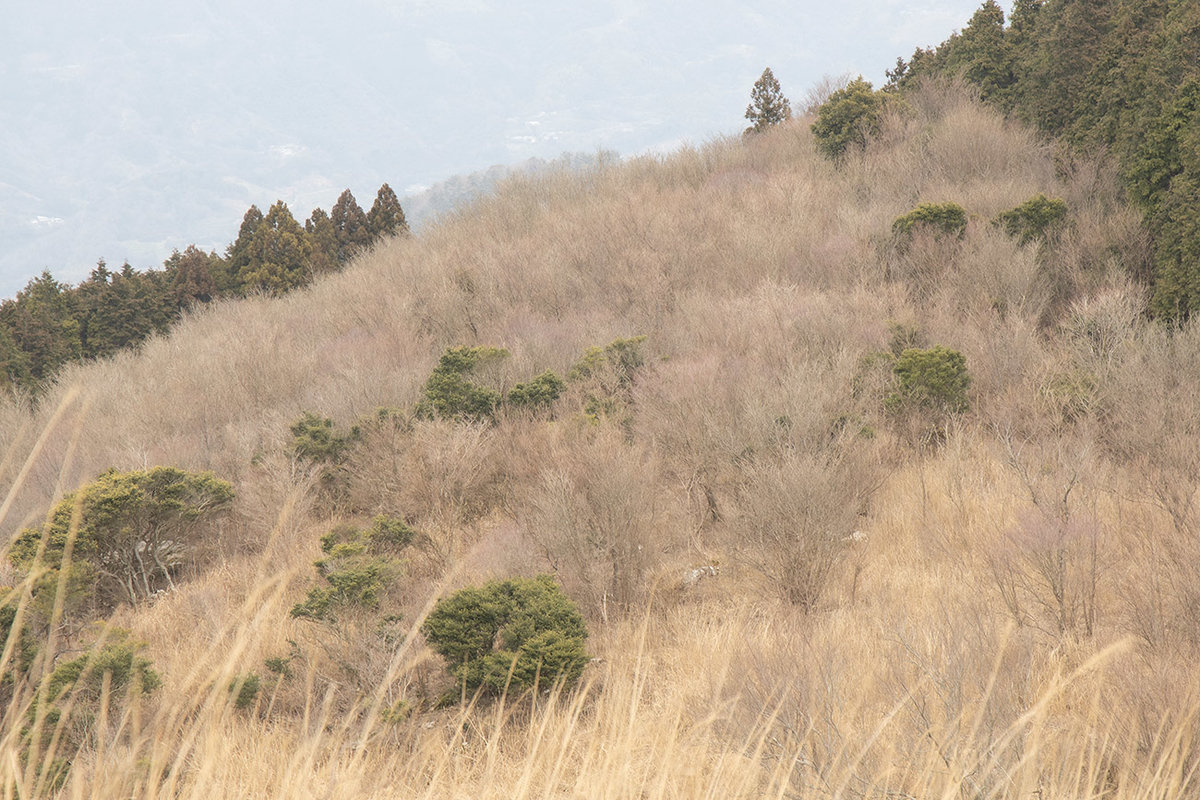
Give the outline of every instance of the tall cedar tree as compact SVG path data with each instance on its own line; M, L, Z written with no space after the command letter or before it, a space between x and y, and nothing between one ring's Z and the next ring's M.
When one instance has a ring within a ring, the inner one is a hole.
M69 288L55 280L47 269L38 277L31 280L15 298L0 303L0 323L7 327L15 346L23 352L28 362L28 378L30 387L47 379L63 364L80 358L82 354L79 326L74 314L73 300Z
M409 230L400 202L394 192L386 182L380 188L373 204L367 216L369 231L373 242L387 236L408 234Z
M137 272L126 262L118 273L108 272L102 260L90 277L74 291L83 357L96 358L111 355L119 350L137 346L152 334L166 332L177 316L177 305L165 272L157 271Z
M352 257L371 243L371 234L367 217L348 188L339 197L332 210L331 218L337 237L338 247L337 256L339 263L344 264Z
M308 235L291 214L285 203L278 201L269 210L252 237L249 249L249 262L241 268L238 278L244 291L263 291L278 295L307 284L310 280L309 261L313 248Z
M234 292L244 292L243 288L240 282L241 273L250 265L252 242L259 225L263 222L264 217L257 205L251 205L244 215L235 241L231 244L226 253L226 267L230 282L229 289Z
M205 253L194 245L189 245L183 253L176 251L164 262L164 266L171 279L173 293L177 304L182 308L187 308L199 303L209 303L218 293L217 278L221 270L220 260L215 253Z
M744 133L762 133L770 127L791 119L791 109L789 100L783 94L779 83L768 66L752 88L751 99L744 116L753 123Z
M305 229L311 240L313 247L310 259L311 271L314 275L336 271L340 265L338 259L338 239L336 230L330 217L322 208L315 208L305 223Z

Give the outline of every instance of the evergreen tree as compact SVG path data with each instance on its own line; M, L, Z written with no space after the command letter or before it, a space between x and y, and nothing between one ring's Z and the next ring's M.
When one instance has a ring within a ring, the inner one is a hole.
M367 217L348 188L339 197L332 210L331 219L337 236L338 248L337 254L338 262L343 264L371 243L371 234Z
M1148 129L1144 144L1131 170L1131 194L1147 209L1149 222L1156 239L1157 283L1153 306L1157 313L1169 319L1186 318L1200 312L1200 210L1200 78L1188 81L1180 90L1176 101L1168 106Z
M840 159L849 148L865 146L868 137L878 130L883 106L883 93L874 91L871 83L860 76L842 89L832 93L824 104L818 109L816 121L810 126L815 137L818 150L830 158L836 160Z
M274 294L281 294L307 284L310 280L309 263L313 248L309 236L292 215L284 202L276 201L255 231L248 248L248 260L238 273L238 282L243 291L263 291Z
M74 300L69 288L56 281L47 270L32 280L16 297L0 304L0 323L8 328L10 337L17 348L23 352L27 360L29 385L34 385L49 378L63 364L81 357L82 349L78 322L75 316Z
M241 275L250 266L252 243L259 226L264 220L263 214L256 205L251 205L245 214L241 223L237 237L227 250L226 261L229 278L229 290L237 292L245 292L244 288L241 282Z
M29 388L32 378L29 359L26 353L19 348L14 340L10 331L6 325L0 324L0 389L10 389L17 386Z
M791 104L782 92L780 84L773 74L772 70L767 67L752 88L751 101L744 114L745 118L751 121L751 126L746 129L745 134L762 133L770 127L791 119Z
M189 245L182 254L177 251L163 264L171 284L175 301L180 308L187 308L199 303L209 303L218 293L216 274L220 273L220 258L214 253L205 253L194 245Z
M387 236L408 234L409 230L400 202L394 192L386 182L380 188L373 204L367 216L369 231L373 242Z
M136 272L128 262L116 273L109 272L102 261L91 275L77 290L82 356L90 358L108 356L120 350L136 346L154 333L164 333L177 316L177 307L165 273L160 271Z
M310 271L314 275L335 271L339 268L340 264L338 260L338 239L336 230L329 215L322 208L315 208L305 223L305 229L310 238L313 247L310 259Z
M1024 116L1050 132L1058 134L1067 130L1080 110L1087 82L1105 45L1105 40L1111 26L1112 0L1061 0L1046 6L1039 13L1039 26L1042 30L1026 81L1023 102Z
M993 99L1003 104L1004 95L1014 81L1011 47L1005 36L1003 9L993 0L988 0L972 17L968 26L960 34L958 51L949 66L953 70L960 70L965 78L979 87L983 99Z
M160 466L143 471L119 472L112 468L58 502L40 526L22 530L8 551L12 562L25 569L36 565L49 571L33 585L34 595L57 593L57 574L64 569L80 580L66 582L69 593L73 583L91 593L101 609L110 609L123 600L133 604L151 598L156 589L173 584L172 572L177 574L184 561L193 559L209 529L203 521L223 515L233 500L232 485L207 473L190 473L172 467Z

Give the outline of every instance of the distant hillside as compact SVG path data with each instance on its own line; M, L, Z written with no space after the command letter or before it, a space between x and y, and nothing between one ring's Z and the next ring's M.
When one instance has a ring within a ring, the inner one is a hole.
M614 151L598 151L594 153L564 153L551 160L534 157L513 165L495 165L485 170L454 176L404 197L405 213L410 226L415 230L444 214L462 209L466 205L491 193L500 182L514 175L531 175L547 170L586 170L604 163L615 163L621 156Z

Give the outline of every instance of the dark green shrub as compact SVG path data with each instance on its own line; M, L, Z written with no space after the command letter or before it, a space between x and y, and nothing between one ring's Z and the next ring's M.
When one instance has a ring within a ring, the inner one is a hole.
M260 687L260 678L257 673L252 671L234 677L229 686L229 692L234 695L234 708L241 710L251 707L257 697Z
M597 347L590 348L568 373L568 379L574 381L596 378L606 382L615 382L619 388L629 388L637 372L646 363L642 348L647 337L643 335L626 339L618 338L603 348Z
M71 606L91 597L104 609L123 599L134 604L173 584L172 575L192 557L206 529L203 524L227 510L234 496L230 484L207 473L190 473L170 467L156 467L149 470L126 472L108 470L91 483L61 499L44 525L22 531L11 548L10 559L21 568L34 569L39 546L45 542L41 565L47 569L35 586L35 599L40 606L52 602L68 538L76 512L78 526L64 601Z
M424 387L423 398L418 406L417 416L428 420L437 417L460 420L492 420L501 399L499 392L477 385L469 380L470 375L482 366L507 358L510 354L506 349L487 347L458 347L446 349Z
M294 437L290 447L291 451L298 457L317 463L337 464L341 461L346 451L360 437L359 429L355 426L349 433L341 434L335 432L332 420L305 411L303 416L290 426L290 431Z
M281 680L291 679L294 674L290 665L293 657L288 657L274 656L265 658L264 663L267 670L279 676Z
M899 217L892 224L892 234L899 238L908 236L918 229L931 231L936 237L949 236L961 237L964 233L968 222L966 213L962 206L952 202L943 203L922 203L906 214Z
M10 661L4 665L4 671L0 677L0 686L10 686L17 676L26 674L32 665L39 649L39 644L35 636L30 632L27 620L22 620L18 626L18 600L12 587L0 586L0 598L11 598L0 607L0 653L7 647L11 638L16 636Z
M540 682L544 687L560 680L567 689L577 682L588 660L585 644L588 633L578 609L548 574L530 579L514 579L490 582L481 587L468 587L440 600L423 625L422 630L432 648L444 658L449 672L468 693L478 690L497 695L509 689L524 691Z
M890 411L897 412L908 410L930 411L941 414L965 413L970 408L967 393L971 380L966 368L965 358L961 353L939 345L929 349L906 349L896 361L893 370L897 383L896 390L886 399L886 405Z
M402 520L384 515L378 515L373 520L371 525L364 534L368 545L368 551L377 554L395 553L412 544L416 536L416 531Z
M46 747L58 736L63 768L73 759L74 751L84 743L93 729L107 674L112 705L117 706L123 697L149 694L161 687L162 681L149 659L144 656L145 644L131 639L128 630L114 628L108 630L88 651L74 659L60 663L50 674L47 680L43 706L40 695L28 708L26 732L27 742L37 741L39 747Z
M625 339L618 338L603 348L591 347L568 373L568 380L583 384L587 389L583 412L584 418L593 423L599 422L601 418L609 418L624 426L631 425L632 419L627 406L632 399L632 389L638 373L645 366L645 357L642 351L646 336L638 336Z
M142 655L147 645L131 639L129 631L122 629L111 629L100 647L74 659L58 665L52 673L48 685L47 697L52 703L69 690L80 696L86 696L99 700L104 674L110 674L110 691L117 692L132 688L143 694L149 694L161 687L162 683L150 660Z
M416 532L401 520L382 515L375 518L369 528L361 529L349 524L337 525L320 539L321 549L327 555L313 564L328 585L311 589L303 602L294 606L290 612L293 617L333 621L338 608L354 608L370 611L378 609L381 599L389 587L402 572L404 562L396 556L414 540Z
M1051 231L1065 220L1067 215L1067 206L1064 200L1047 198L1042 192L1014 208L1001 213L997 218L996 223L1003 228L1008 235L1016 237L1022 245L1038 239L1045 239Z
M322 552L333 555L341 555L366 552L375 555L385 555L397 552L412 543L417 532L409 526L403 520L379 514L373 519L370 527L364 530L349 524L342 524L334 527L320 539Z
M844 88L832 93L817 111L817 119L811 126L819 152L831 159L838 160L853 146L865 146L869 137L878 133L884 102L883 93L874 91L872 84L860 76Z
M565 382L554 372L548 370L526 383L518 384L508 392L507 401L512 407L536 410L548 408L562 393L566 388Z

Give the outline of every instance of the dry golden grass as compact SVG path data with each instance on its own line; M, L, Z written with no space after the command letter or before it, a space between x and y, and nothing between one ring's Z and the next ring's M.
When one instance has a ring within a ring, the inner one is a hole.
M210 469L234 484L239 499L206 564L149 607L119 609L111 621L144 640L165 685L141 702L106 695L63 783L49 782L44 749L32 763L23 727L36 682L7 688L0 731L0 790L4 797L853 798L1185 798L1200 792L1200 506L1200 324L1166 332L1142 320L1145 244L1104 163L1055 161L1052 149L952 88L926 86L874 143L838 170L817 156L804 119L752 140L722 141L574 175L521 179L415 238L386 243L340 273L289 297L224 303L186 318L171 335L107 362L70 367L39 404L0 402L0 532L37 523L55 499L108 467ZM416 632L433 599L460 584L554 568L588 615L594 661L575 691L433 709L447 680ZM563 375L588 347L643 334L648 358L621 418L592 425L581 412L587 389L573 386L548 419L510 416L489 427L426 421L370 432L349 458L342 500L329 502L313 469L288 455L289 424L307 409L346 425L382 406L411 407L443 348L467 343L507 347L513 355L486 379L503 389L549 368ZM312 585L318 538L337 518L402 514L426 537L389 601L403 617L403 640L384 646L350 621L337 635L287 613ZM891 322L906 325L920 342L962 350L972 376L971 409L932 447L887 415L862 357L890 346ZM781 599L780 551L800 527L801 506L824 509L821 553L831 564L809 613ZM988 221L1039 191L1068 200L1071 224L1049 248L1020 247ZM921 201L960 202L972 218L962 241L893 242L890 223ZM229 682L252 670L264 678L254 707L233 709ZM826 488L810 503L775 498L786 486ZM264 670L264 659L292 655L290 680ZM59 652L80 646L81 625L61 630ZM690 585L688 571L714 564L720 574ZM22 587L23 576L6 563L0 582Z

